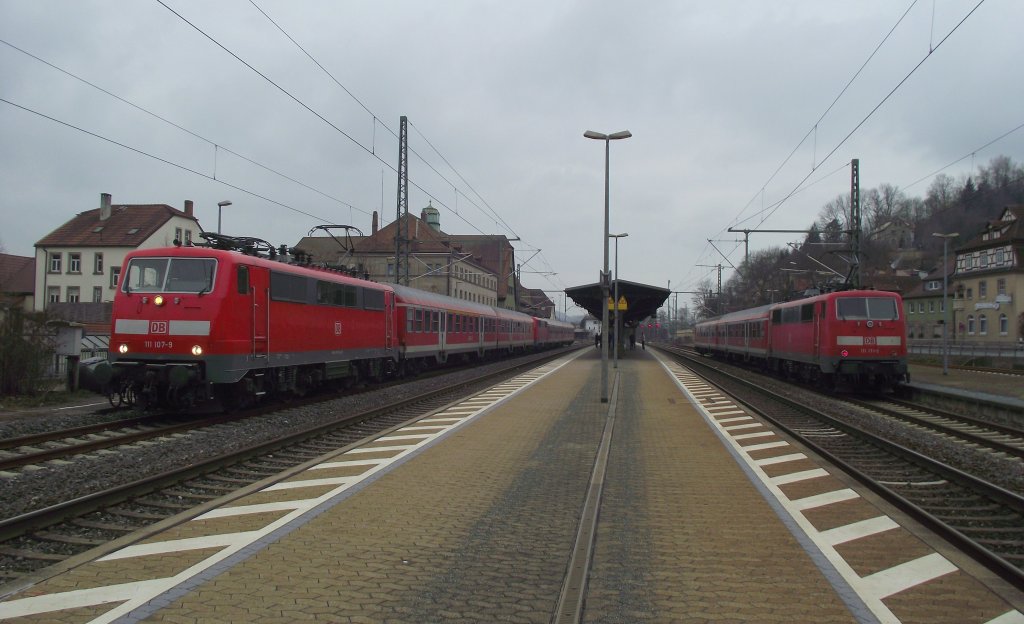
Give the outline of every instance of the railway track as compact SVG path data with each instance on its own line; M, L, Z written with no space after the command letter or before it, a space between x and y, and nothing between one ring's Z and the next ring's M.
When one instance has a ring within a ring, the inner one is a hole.
M119 420L45 432L0 440L0 471L8 471L56 460L68 460L76 456L120 446L177 434L244 418L243 414L195 416L187 418L159 415L140 416Z
M0 521L0 597L12 590L21 578L44 575L46 568L96 547L133 534L137 531L268 478L337 449L364 444L391 429L462 397L563 355L567 351L559 350L459 382L360 412L344 414L328 422L294 432L270 441L249 445L196 462L189 462L175 469Z
M866 400L846 399L848 404L891 418L897 419L979 447L988 449L993 453L1024 460L1024 429L1000 424L906 401L891 399L872 399Z
M888 436L851 424L851 420L837 414L836 404L829 399L804 392L801 398L788 398L732 373L674 353L694 371L806 446L811 449L1017 587L1024 588L1024 497L975 474L893 441ZM931 436L951 436L914 424L919 431ZM959 437L959 445L975 445Z

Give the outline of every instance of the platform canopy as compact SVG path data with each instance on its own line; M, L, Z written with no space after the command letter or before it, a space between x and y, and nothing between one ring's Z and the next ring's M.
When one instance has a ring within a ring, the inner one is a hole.
M619 280L619 298L625 300L625 309L620 311L625 326L634 326L643 320L654 315L667 299L671 293L670 289ZM575 303L586 310L598 319L602 318L603 306L607 306L607 300L603 298L600 284L595 283L588 285L568 288L564 291ZM614 281L609 290L609 297L614 297Z

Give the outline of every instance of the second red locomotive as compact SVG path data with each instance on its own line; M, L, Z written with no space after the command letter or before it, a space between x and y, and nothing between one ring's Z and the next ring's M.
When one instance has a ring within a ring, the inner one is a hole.
M864 390L888 389L909 380L906 358L906 329L899 295L891 292L859 290L826 293L798 300L758 307L728 314L698 323L693 337L697 351L758 363L779 374L806 382Z

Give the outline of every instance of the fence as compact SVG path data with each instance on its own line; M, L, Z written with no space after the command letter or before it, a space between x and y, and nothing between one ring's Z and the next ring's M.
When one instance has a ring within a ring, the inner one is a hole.
M991 343L976 341L950 341L948 345L948 356L967 361L985 358L997 359L1000 365L1009 365L1015 367L1024 367L1024 343ZM928 355L942 357L944 347L942 339L932 340L913 339L908 341L908 353L915 355Z

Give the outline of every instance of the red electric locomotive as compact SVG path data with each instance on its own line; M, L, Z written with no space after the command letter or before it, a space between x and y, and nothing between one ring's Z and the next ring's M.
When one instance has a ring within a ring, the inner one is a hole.
M180 247L135 251L126 257L115 301L108 361L121 392L142 406L159 405L186 407L218 395L227 404L243 403L269 392L290 392L301 394L327 380L343 379L350 381L363 377L378 378L396 369L398 356L394 326L394 292L389 287L336 273L297 266L253 255L203 247Z
M114 305L109 360L91 365L86 374L96 388L143 408L153 406L184 408L215 398L230 407L246 404L265 394L302 394L328 381L348 385L360 379L379 380L447 361L450 356L479 357L571 342L559 340L536 341L538 319L514 311L495 308L401 286L373 283L329 270L291 264L261 240L260 250L272 252L268 258L254 252L253 244L240 246L251 253L208 247L179 247L135 251L126 256ZM214 245L227 245L228 237L209 235ZM544 320L545 324L560 326L560 322Z
M694 342L699 352L756 362L787 377L830 386L841 386L856 390L888 389L909 380L906 360L905 323L901 313L901 301L898 294L879 291L852 290L826 293L804 299L754 308L703 321L697 325Z

